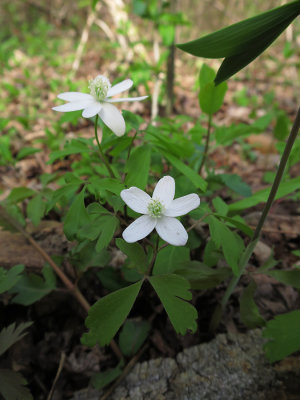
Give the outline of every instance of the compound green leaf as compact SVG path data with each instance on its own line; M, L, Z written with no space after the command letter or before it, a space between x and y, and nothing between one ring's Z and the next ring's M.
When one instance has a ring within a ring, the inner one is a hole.
M132 357L139 349L143 344L147 337L151 326L148 321L126 321L120 333L119 338L119 345L121 350L124 355L128 357Z
M249 328L253 328L261 326L265 324L264 320L260 314L257 306L254 300L254 296L257 287L255 281L251 280L250 284L245 288L240 299L240 317L243 324Z
M288 313L279 315L274 318L266 323L266 327L263 332L263 336L269 340L268 343L265 344L264 349L269 360L272 362L278 361L291 354L299 350L300 350L299 331L300 333L300 310L296 310Z
M18 281L21 277L20 273L22 273L24 269L24 265L19 264L21 265L16 265L8 270L4 269L5 268L0 267L0 294L5 292L11 289Z
M192 300L192 295L190 291L190 283L184 278L174 274L165 274L163 275L158 275L150 277L149 280L154 289L161 301L176 332L183 335L188 331L195 332L197 328L196 318L197 320L197 312L193 305L184 300Z
M11 370L7 369L0 369L0 392L5 400L34 400L28 388L24 386L28 384L21 374Z
M90 346L96 345L97 343L101 346L108 345L128 315L134 303L142 285L142 280L134 284L116 291L104 297L96 302L90 309L85 322L86 326L89 330L89 332L84 334L81 340L83 344Z

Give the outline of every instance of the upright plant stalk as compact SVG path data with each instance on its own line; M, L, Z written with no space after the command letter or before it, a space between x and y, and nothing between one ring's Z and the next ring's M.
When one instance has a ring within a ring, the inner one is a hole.
M111 177L111 178L115 178L115 175L110 166L106 158L105 154L104 154L100 143L99 140L97 132L98 122L98 114L96 114L95 125L95 136L97 143L101 159L105 165L108 172Z
M209 116L207 132L206 138L205 147L201 163L199 169L199 175L201 175L202 169L205 163L207 157L209 145L210 137L212 122L212 114L209 114Z
M215 311L212 318L210 326L210 330L213 331L217 328L223 312L230 297L239 281L240 278L244 273L249 260L252 254L267 216L273 203L284 172L288 161L288 159L300 128L300 108L299 108L293 125L284 150L276 175L267 201L264 208L254 233L253 237L241 257L239 265L239 274L233 277L226 290L220 305Z

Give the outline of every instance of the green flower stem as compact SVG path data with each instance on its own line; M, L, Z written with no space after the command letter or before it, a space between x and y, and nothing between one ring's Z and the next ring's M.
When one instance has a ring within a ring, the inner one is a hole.
M199 175L201 175L202 169L204 165L208 154L208 150L209 146L210 136L212 124L212 114L209 114L208 126L207 131L205 147L201 163L199 169Z
M233 277L226 290L219 307L215 311L211 320L210 329L212 332L216 329L220 321L223 312L230 297L238 283L246 268L249 260L257 243L263 226L274 200L283 175L288 161L288 159L300 128L300 108L299 108L282 156L270 193L254 233L253 237L242 255L239 265L239 274Z
M103 152L101 145L99 141L97 132L98 122L98 114L96 114L95 125L95 136L97 143L101 159L105 165L108 172L111 177L112 178L116 178L116 177L109 164L104 153Z

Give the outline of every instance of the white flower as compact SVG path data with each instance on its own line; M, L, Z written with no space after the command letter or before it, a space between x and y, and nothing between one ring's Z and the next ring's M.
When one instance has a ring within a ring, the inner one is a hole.
M99 75L94 79L89 81L90 94L78 92L67 92L59 94L57 97L68 102L68 103L58 106L52 108L53 110L61 112L68 112L72 111L83 110L82 116L86 118L90 118L98 114L104 123L118 136L122 136L125 132L125 121L120 111L113 105L111 103L126 101L136 101L143 100L149 96L126 98L109 99L111 97L129 89L133 84L132 80L127 79L111 87L110 81L104 75Z
M137 187L133 187L121 191L120 195L124 202L133 210L144 215L140 217L128 226L123 233L123 237L126 242L132 243L142 239L152 232L155 227L159 236L168 243L175 246L184 246L188 239L188 234L180 221L174 218L186 214L200 205L200 199L198 195L194 193L178 198L174 200L175 188L175 180L170 176L164 176L157 184L154 190L152 198L146 193Z

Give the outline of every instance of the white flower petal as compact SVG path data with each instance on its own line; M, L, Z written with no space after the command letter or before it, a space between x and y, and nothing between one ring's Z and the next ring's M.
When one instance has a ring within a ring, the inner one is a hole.
M58 106L52 108L53 110L61 112L68 112L81 110L87 108L90 103L88 103L85 101L81 102L72 102L68 103Z
M100 111L102 107L100 103L98 102L94 102L86 108L84 110L82 114L82 117L87 118L93 117L94 116Z
M148 213L148 204L151 199L151 197L146 193L140 189L136 187L132 187L128 189L126 189L121 191L120 195L124 202L134 211L139 213L146 214Z
M126 98L108 99L105 99L105 101L110 103L125 102L136 101L140 101L145 99L149 96L144 96L140 97L136 97Z
M200 205L200 199L198 195L194 193L187 195L176 199L172 201L164 213L165 216L174 217L175 217L187 214L187 213L196 208Z
M132 243L142 239L152 232L156 225L157 221L158 220L147 215L143 215L137 219L126 228L122 235L125 241L129 243Z
M84 93L78 92L66 92L59 94L57 97L62 100L73 102L91 100L89 101L94 101L94 97L92 95Z
M110 97L120 93L127 90L133 85L133 81L131 79L127 79L113 86L108 90L107 97Z
M102 107L99 113L100 118L101 118L106 125L118 136L122 136L125 132L125 122L123 117L121 113L116 107L111 104L104 102L106 103L101 103Z
M175 183L174 179L170 176L166 176L161 179L158 182L154 190L152 198L158 200L163 203L164 207L167 209L172 201L174 197L175 193Z
M168 243L175 246L184 246L188 239L188 235L184 227L179 220L175 219L175 218L163 216L162 218L158 219L156 226L156 230L160 237Z

